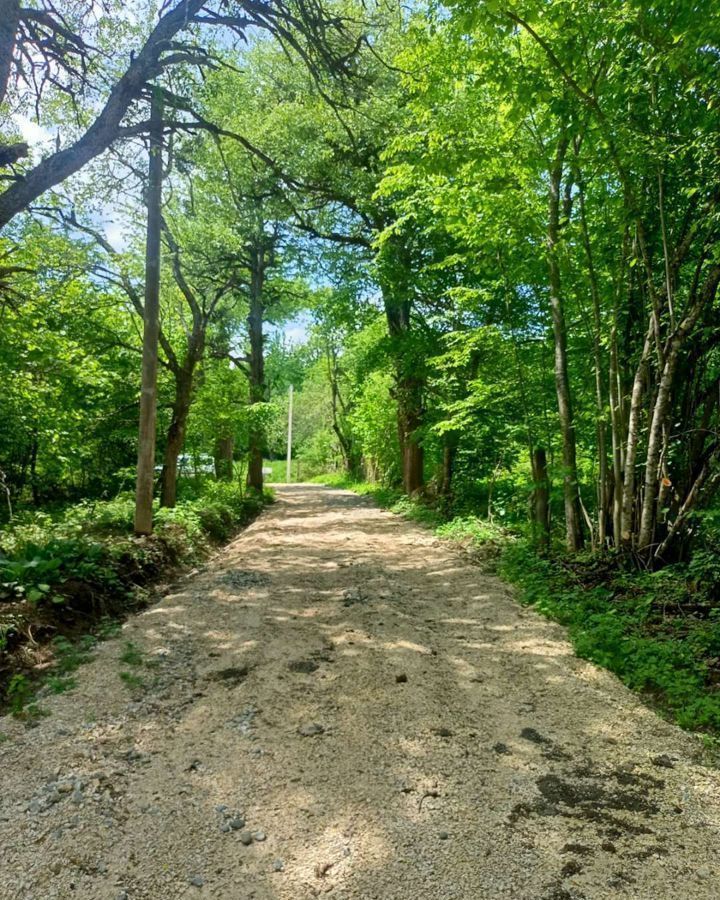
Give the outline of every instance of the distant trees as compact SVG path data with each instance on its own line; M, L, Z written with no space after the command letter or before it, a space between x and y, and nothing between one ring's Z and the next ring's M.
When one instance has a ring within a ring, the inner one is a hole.
M208 371L225 392L239 374L249 454L248 484L260 488L269 431L268 331L301 308L313 307L307 391L326 390L326 425L311 442L314 459L334 456L347 471L366 469L438 500L444 509L481 508L491 516L532 517L538 543L547 547L552 531L562 531L567 550L611 549L645 566L658 566L679 557L720 482L719 243L720 115L713 98L720 68L716 47L720 14L708 0L695 5L611 3L510 5L456 1L440 12L428 7L400 17L394 9L300 2L234 8L193 1L165 10L150 29L123 24L124 47L137 47L131 60L111 46L106 17L81 30L82 0L61 16L45 0L31 12L5 0L0 42L0 84L6 98L83 112L52 153L32 164L9 124L0 154L8 184L0 199L1 225L114 142L145 135L147 84L162 83L167 109L169 199L163 211L162 392L172 385L164 449L163 502L173 503L174 465L192 418L192 403ZM204 36L215 27L266 32L237 58L229 48L214 57ZM26 229L15 219L18 252L8 243L0 264L0 282L26 283ZM113 282L138 313L138 268L122 254L115 258ZM226 474L231 426L205 396L219 423L212 445ZM66 210L64 225L98 231L97 214L79 201L74 224ZM33 82L28 56L47 80ZM114 77L100 87L105 64Z

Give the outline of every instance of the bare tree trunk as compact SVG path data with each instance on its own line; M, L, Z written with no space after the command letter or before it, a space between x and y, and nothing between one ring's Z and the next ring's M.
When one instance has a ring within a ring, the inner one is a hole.
M148 211L146 245L144 325L137 475L135 520L134 525L136 534L152 534L152 513L156 430L160 275L162 176L162 139L163 117L161 96L159 90L154 89L151 110L149 172L147 197Z
M634 531L635 483L635 466L639 441L642 410L642 397L646 386L648 362L654 333L654 326L651 321L647 331L641 356L634 376L628 420L621 516L621 529L620 544L627 549L632 548Z
M664 356L664 363L653 408L648 437L648 445L645 469L644 490L639 524L638 547L642 552L653 543L656 514L656 503L661 474L660 466L664 434L671 407L671 395L678 359L685 341L695 326L702 311L714 299L720 277L720 266L713 266L701 293L697 298L673 333Z
M609 389L611 433L612 439L612 466L613 472L612 503L613 542L615 548L622 546L622 523L623 489L625 466L625 442L626 438L625 417L624 379L620 361L618 330L618 306L625 280L625 263L627 256L627 231L623 239L620 263L620 274L615 287L610 338Z
M178 458L183 448L185 437L187 421L191 405L193 382L193 369L184 368L175 374L175 397L172 410L172 417L167 436L161 478L161 506L172 508L176 505L177 497L177 482Z
M550 289L550 301L555 350L555 379L563 452L563 476L566 536L566 545L569 552L575 552L582 548L583 539L576 457L576 444L567 361L567 337L559 260L557 253L560 225L560 199L564 160L568 144L568 136L562 135L559 140L555 158L550 173L549 208L547 235L548 261Z
M586 254L593 309L593 355L597 412L596 417L597 450L598 462L597 509L598 546L605 547L607 534L607 517L609 504L609 482L607 448L607 424L603 386L601 343L602 328L600 294L585 210L585 194L583 179L578 176L578 192L583 241Z
M263 320L264 316L264 251L256 247L253 251L250 291L250 307L248 317L248 331L250 348L249 357L249 400L251 405L265 402L264 355ZM262 455L264 436L262 428L256 424L251 427L249 436L247 486L258 491L263 490Z
M352 437L343 430L341 420L341 411L344 415L346 409L340 391L337 352L335 348L329 346L329 341L326 350L327 368L331 391L332 428L338 440L343 459L343 465L347 474L351 476L357 473L358 460L354 450Z

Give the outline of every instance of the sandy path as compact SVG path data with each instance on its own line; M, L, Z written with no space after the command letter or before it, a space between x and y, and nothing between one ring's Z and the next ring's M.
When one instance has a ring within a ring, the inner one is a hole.
M318 895L383 900L634 898L720 898L720 773L697 765L697 743L647 710L611 676L573 657L560 629L514 603L501 583L482 575L426 532L346 492L309 485L279 489L279 501L199 575L125 626L122 636L101 646L94 661L80 670L77 690L42 701L52 714L31 730L10 719L0 720L0 731L11 738L0 745L0 897L27 900L171 900L182 897L272 900L304 900ZM120 659L128 641L141 650L145 663L133 668ZM134 688L121 681L120 671L138 673L145 685Z

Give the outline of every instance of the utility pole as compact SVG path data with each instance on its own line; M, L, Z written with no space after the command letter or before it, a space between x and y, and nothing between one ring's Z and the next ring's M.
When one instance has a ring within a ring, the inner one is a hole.
M286 483L291 483L291 477L292 445L293 405L293 386L290 384L289 393L289 405L288 418L287 441L286 475Z
M134 528L136 534L147 535L152 533L153 525L152 514L155 456L157 397L157 390L161 233L163 111L160 90L155 86L152 95L149 138L150 143L147 196L148 215L147 220L145 277L144 327L142 357L142 385L141 390L135 515Z

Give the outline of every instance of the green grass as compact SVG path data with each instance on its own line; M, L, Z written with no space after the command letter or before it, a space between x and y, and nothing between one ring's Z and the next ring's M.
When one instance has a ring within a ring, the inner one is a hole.
M137 667L143 665L143 655L141 650L134 643L127 641L120 656L120 661L125 664L132 667Z
M142 678L133 672L121 670L119 676L122 681L131 692L136 693L144 688L145 684Z
M286 460L263 460L263 467L272 469L272 474L264 476L268 482L275 483L285 483L286 479ZM296 469L296 465L293 460L291 475L294 480Z
M539 556L529 541L503 527L474 516L457 517L443 523L437 511L384 486L354 482L341 475L319 476L314 481L372 497L378 505L432 528L439 537L472 545L482 558L493 557L499 576L516 587L518 600L566 627L577 655L607 669L659 711L684 728L704 733L709 756L720 754L720 612L715 597L717 580L711 571L698 572L698 559L688 567L669 567L657 573L624 570L613 557L587 554L570 559L560 554L550 557ZM716 565L714 558L707 561L707 567Z

